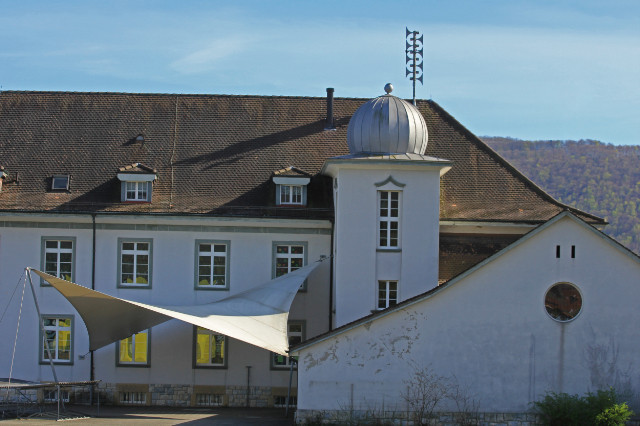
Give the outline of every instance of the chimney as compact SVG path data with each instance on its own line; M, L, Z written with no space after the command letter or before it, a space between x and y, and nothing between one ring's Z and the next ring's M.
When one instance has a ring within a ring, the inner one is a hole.
M333 111L333 98L334 88L326 88L327 96L327 114L325 126L325 130L334 130L335 128L334 124Z

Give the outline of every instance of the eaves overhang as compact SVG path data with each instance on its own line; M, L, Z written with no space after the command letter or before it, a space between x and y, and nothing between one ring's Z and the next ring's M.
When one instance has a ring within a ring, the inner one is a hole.
M451 169L453 162L449 160L417 154L369 153L361 153L335 157L332 157L326 160L321 170L321 174L333 177L337 177L338 169L342 168L370 170L383 168L402 168L406 170L421 170L430 169L439 170L441 176Z

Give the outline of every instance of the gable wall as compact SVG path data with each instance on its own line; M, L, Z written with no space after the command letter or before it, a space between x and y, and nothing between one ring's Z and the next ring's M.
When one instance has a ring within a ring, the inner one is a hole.
M383 406L390 410L407 408L401 394L406 390L406 381L417 368L427 367L438 375L456 378L480 403L480 411L497 412L522 412L530 410L529 403L548 391L580 393L611 385L621 386L626 380L637 392L640 384L640 364L637 360L640 344L638 304L640 268L638 261L570 218L563 218L467 276L418 303L303 349L300 353L299 410L379 409ZM582 313L570 323L559 323L549 317L544 308L545 293L552 284L562 281L572 282L581 290L584 302ZM565 256L555 259L555 247L558 243L564 247L576 244L576 260ZM612 362L613 374L607 373L606 364ZM594 360L597 353L603 361L598 365Z

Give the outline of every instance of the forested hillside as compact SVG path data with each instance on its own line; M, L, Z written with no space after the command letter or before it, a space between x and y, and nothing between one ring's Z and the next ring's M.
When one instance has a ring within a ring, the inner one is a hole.
M525 141L511 138L481 137L485 142L539 186L561 202L604 218L610 223L604 228L605 232L635 252L640 254L640 219L638 214L640 207L640 146L616 146L591 140L569 141Z

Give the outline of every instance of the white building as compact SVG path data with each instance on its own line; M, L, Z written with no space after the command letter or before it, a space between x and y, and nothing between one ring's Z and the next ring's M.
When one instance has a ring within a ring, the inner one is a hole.
M405 410L400 396L412 363L423 362L443 375L470 378L464 384L474 390L491 389L491 397L478 396L485 412L520 412L546 389L582 392L596 385L577 361L578 353L613 338L622 361L630 361L636 331L620 323L620 311L633 324L634 312L626 310L636 299L637 258L592 227L605 225L604 220L558 203L513 168L432 101L418 101L417 108L388 94L371 101L336 98L329 89L327 98L21 92L0 92L0 164L5 171L0 198L0 289L8 300L27 265L117 297L158 305L207 303L232 295L325 256L334 256L315 271L295 298L289 318L289 340L301 356L297 380L300 416L364 409L369 401ZM208 404L265 406L281 404L288 389L290 359L179 321L170 321L90 353L86 328L80 316L56 290L38 280L36 291L60 381L98 379L104 396L116 403L187 405ZM33 303L27 296L22 311L15 357L9 344L0 354L0 366L15 378L36 381L53 380ZM558 322L547 315L544 306L547 289L570 282L584 301L575 320ZM6 343L14 340L20 303L15 295L1 324L0 334ZM610 297L624 299L624 303L606 304ZM620 334L603 336L607 330L620 328Z

